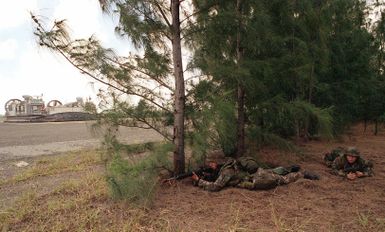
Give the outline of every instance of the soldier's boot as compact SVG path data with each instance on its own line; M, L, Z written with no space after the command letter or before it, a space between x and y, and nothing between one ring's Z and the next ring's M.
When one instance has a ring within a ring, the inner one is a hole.
M304 174L304 178L306 179L315 180L319 180L320 178L320 176L319 175L308 171L304 171L303 174Z

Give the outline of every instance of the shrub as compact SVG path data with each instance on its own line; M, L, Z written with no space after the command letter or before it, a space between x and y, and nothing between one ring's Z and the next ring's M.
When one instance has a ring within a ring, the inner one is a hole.
M119 150L114 152L112 159L107 162L107 174L106 178L110 188L113 198L118 199L127 200L135 204L142 206L147 206L152 203L153 196L156 191L158 180L158 173L161 167L170 169L170 160L168 155L172 149L172 144L167 143L156 146L152 152L142 157L128 157L128 159L122 157Z

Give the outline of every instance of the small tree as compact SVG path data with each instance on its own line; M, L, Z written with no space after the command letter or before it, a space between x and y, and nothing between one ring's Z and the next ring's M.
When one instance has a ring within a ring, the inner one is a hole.
M55 21L53 27L47 29L35 15L31 16L36 25L35 34L40 45L44 46L61 55L69 62L83 73L108 86L110 91L104 92L112 104L112 110L106 111L104 118L117 125L130 126L138 126L154 129L174 143L174 170L175 174L184 172L185 166L184 140L185 94L185 84L181 51L181 27L188 22L190 10L186 10L181 5L183 1L175 0L168 1L148 0L100 0L100 4L103 11L118 15L119 21L116 31L120 36L127 37L140 52L126 57L118 56L110 49L103 48L94 36L87 39L71 39L66 29L65 20ZM148 108L157 111L162 111L164 114L145 115L136 113L126 102L127 96L138 96L148 104ZM172 135L164 126L165 114L172 114L174 115L174 127ZM185 19L181 20L180 15L184 15ZM173 97L172 105L168 102Z

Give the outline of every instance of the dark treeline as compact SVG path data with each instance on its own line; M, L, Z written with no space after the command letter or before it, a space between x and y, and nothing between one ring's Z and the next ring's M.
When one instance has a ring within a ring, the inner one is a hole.
M190 100L192 117L198 132L197 137L202 136L202 131L206 131L206 138L200 140L203 144L209 140L208 118L216 131L219 143L228 154L243 154L239 150L243 139L261 144L268 143L280 144L280 138L294 138L331 137L339 134L348 126L357 121L374 122L378 125L384 117L385 109L385 80L383 75L384 23L383 15L374 15L373 10L380 8L379 4L367 5L366 1L354 0L299 0L293 1L271 0L222 0L197 0L193 3L201 12L191 30L195 31L190 41L194 51L193 65L208 77L196 85ZM244 139L239 129L240 125L246 132ZM377 20L371 21L369 16Z

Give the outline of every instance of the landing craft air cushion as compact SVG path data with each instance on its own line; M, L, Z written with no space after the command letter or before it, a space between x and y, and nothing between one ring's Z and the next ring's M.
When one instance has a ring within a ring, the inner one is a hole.
M94 105L91 101L84 102L83 99L78 97L75 102L68 103L63 105L60 101L56 100L50 100L46 106L41 96L34 97L27 95L23 95L24 100L14 99L8 100L5 104L6 117L4 122L48 122L71 121L78 121L91 120L95 119L95 116L85 111L85 107L89 105Z

